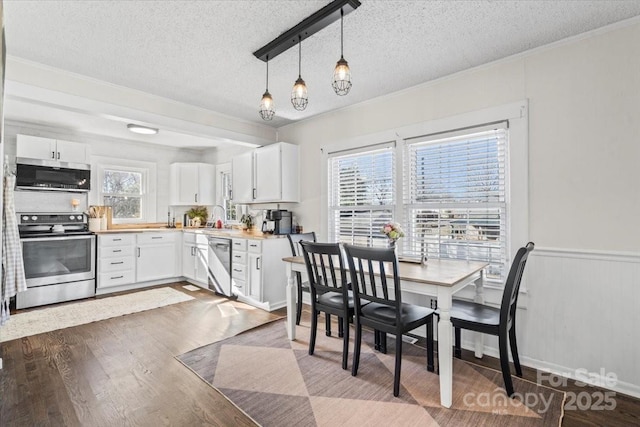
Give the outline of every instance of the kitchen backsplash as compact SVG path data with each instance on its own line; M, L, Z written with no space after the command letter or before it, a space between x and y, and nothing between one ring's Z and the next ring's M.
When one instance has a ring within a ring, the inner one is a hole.
M54 191L23 191L15 190L15 206L16 212L72 212L72 198L79 201L77 212L85 212L88 208L88 198L87 193L64 192Z

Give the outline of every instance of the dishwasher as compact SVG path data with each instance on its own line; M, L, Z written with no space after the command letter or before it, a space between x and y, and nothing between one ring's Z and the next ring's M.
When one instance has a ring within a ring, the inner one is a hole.
M232 296L231 282L231 240L229 239L208 236L208 256L209 272L208 287L217 293L227 296Z

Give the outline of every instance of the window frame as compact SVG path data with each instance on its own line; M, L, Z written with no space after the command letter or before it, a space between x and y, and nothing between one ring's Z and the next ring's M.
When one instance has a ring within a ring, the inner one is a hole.
M346 139L325 145L321 149L324 167L322 169L321 213L320 234L328 239L329 233L329 183L328 163L330 154L343 150L358 149L379 141L396 140L396 200L394 221L404 225L404 190L403 186L404 150L405 140L421 136L453 131L501 121L509 121L509 140L506 148L505 183L505 197L509 212L506 225L506 255L505 268L507 273L514 255L518 248L529 241L528 199L528 99L515 102L411 125ZM486 283L487 288L502 289L503 283ZM520 291L526 294L526 284L524 279ZM488 301L495 299L499 304L499 295L492 299L489 291Z
M92 204L99 205L105 205L104 198L107 193L103 193L103 186L105 175L105 170L113 170L117 171L141 173L142 176L140 200L141 198L141 217L137 219L133 218L112 218L113 224L134 223L147 223L156 222L157 191L156 190L156 163L96 156L92 156L92 174L96 173L92 179L94 184L90 194L92 200Z

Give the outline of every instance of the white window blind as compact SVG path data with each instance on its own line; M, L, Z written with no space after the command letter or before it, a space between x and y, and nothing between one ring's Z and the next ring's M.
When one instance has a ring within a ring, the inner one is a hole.
M417 257L425 254L430 258L447 258L486 261L490 263L486 278L503 281L507 254L506 236L507 212L505 179L506 173L506 147L507 131L506 126L499 126L496 130L468 129L462 132L406 140L405 151L405 167L403 172L404 190L404 217L407 224L407 237L403 245L404 255Z
M381 232L382 226L393 219L395 198L394 194L395 182L395 158L393 144L389 143L354 152L335 153L329 157L329 237L330 241L368 246L387 246L387 239Z

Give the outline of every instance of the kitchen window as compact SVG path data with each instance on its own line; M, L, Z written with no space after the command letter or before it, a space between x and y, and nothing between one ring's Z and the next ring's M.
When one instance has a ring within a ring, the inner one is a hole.
M155 191L151 191L152 184L155 180L155 164L147 162L129 161L102 158L105 162L97 162L97 181L99 185L97 197L99 201L94 204L112 206L113 223L120 223L151 222L155 221Z

